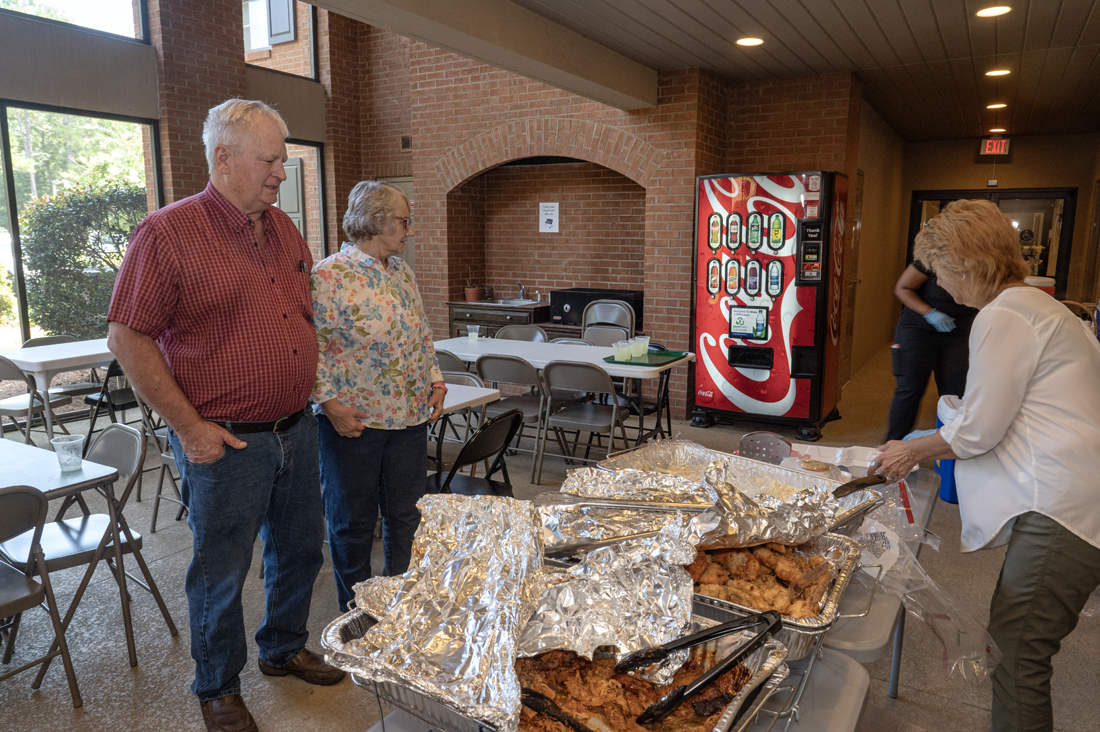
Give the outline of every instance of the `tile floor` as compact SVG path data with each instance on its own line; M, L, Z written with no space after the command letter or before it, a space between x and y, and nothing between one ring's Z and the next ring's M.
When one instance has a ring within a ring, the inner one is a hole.
M55 661L40 691L31 690L32 671L0 683L0 731L175 730L197 732L203 729L197 703L188 688L193 674L183 583L191 552L190 534L184 522L175 522L172 504L163 505L156 534L147 534L157 472L146 473L142 502L132 499L125 511L133 527L144 533L144 553L181 633L171 638L150 595L134 587L134 625L140 665L128 667L116 585L107 569L99 569L68 634L84 702L82 710L72 709L61 663ZM906 628L899 698L893 701L886 696L889 657L867 666L872 682L859 732L950 732L988 729L990 700L989 682L973 688L960 687L943 672L938 644L926 627L911 619ZM331 732L363 732L379 721L380 709L372 694L346 680L335 687L312 687L294 679L262 677L255 665L254 646L242 678L246 701L264 732L323 730ZM984 623L1002 555L998 551L958 554L958 507L940 502L933 514L931 529L944 540L939 552L927 550L921 555L924 567L936 581ZM1062 732L1081 732L1098 729L1093 708L1100 644L1100 617L1085 617L1055 660L1054 697L1056 729ZM843 419L825 425L823 445L875 445L881 437L893 384L886 348L846 387L840 409ZM547 460L542 487L526 483L531 458L521 454L508 461L518 497L528 498L559 485L566 470L561 460ZM311 628L314 640L338 613L330 566L326 565L315 584ZM715 448L730 449L750 426L695 429L678 420L673 428L681 436ZM48 625L44 613L29 613L21 633L16 663L49 641L41 639ZM252 634L263 614L262 587L255 567L244 590L245 623ZM61 605L66 608L83 570L76 569L53 574ZM934 393L926 397L919 427L933 426ZM380 568L381 548L376 548L375 567Z

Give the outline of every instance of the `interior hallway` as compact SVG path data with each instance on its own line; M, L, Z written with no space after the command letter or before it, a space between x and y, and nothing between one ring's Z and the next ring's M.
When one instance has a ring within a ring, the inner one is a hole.
M184 522L175 523L172 503L163 505L157 533L148 535L156 471L146 474L142 502L132 499L125 510L132 527L144 533L144 554L180 630L179 638L171 638L149 594L134 588L134 625L140 665L132 670L127 664L117 589L109 572L100 567L68 634L84 702L82 710L73 710L60 662L53 664L40 692L31 691L32 671L0 683L0 731L58 730L176 730L197 732L203 729L198 706L188 687L193 675L183 583L191 552L190 534ZM906 627L899 699L888 699L889 658L868 666L871 684L860 732L949 732L989 729L990 683L971 689L960 688L940 669L942 653L928 629L911 618ZM241 680L246 701L264 732L364 732L379 720L379 709L372 694L346 680L333 687L313 687L293 679L262 677L255 665L254 644ZM1003 553L999 550L960 555L958 551L959 514L957 506L940 502L934 511L930 528L944 540L940 552L925 549L921 562L932 577L984 623ZM1100 655L1100 619L1084 617L1055 660L1054 697L1056 729L1062 732L1085 732L1096 728L1093 706L1095 661ZM841 420L825 425L822 445L874 445L881 439L893 386L888 349L884 348L855 376L842 395ZM508 459L517 497L526 498L557 488L566 473L563 461L547 459L542 487L527 484L530 457L522 453ZM319 650L319 633L338 614L330 565L326 563L315 585L310 647ZM732 449L748 426L695 429L678 420L673 426L680 436L717 449ZM41 611L26 615L15 663L44 647L48 621ZM263 614L262 586L255 567L244 591L247 629L253 634ZM62 608L66 608L82 572L80 568L52 574ZM934 394L926 396L920 426L934 426ZM377 543L374 556L376 570L381 567L382 552Z

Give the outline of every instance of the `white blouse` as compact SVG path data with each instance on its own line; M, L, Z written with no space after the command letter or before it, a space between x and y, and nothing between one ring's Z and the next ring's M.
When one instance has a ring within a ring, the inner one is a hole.
M1047 294L1030 286L1008 288L980 311L974 321L969 341L970 357L966 393L957 415L939 432L960 459L956 464L956 479L962 519L962 547L964 552L1007 543L1014 517L1031 510L1046 515L1092 545L1100 548L1100 344L1085 324Z

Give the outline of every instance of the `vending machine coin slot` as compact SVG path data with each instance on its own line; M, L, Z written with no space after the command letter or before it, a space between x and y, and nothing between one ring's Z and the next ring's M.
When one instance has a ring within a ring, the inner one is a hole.
M729 259L726 263L726 267L725 288L727 293L731 296L736 296L740 291L740 263L734 259Z
M744 277L745 279L744 289L746 294L752 297L756 297L760 295L761 290L762 268L760 261L756 259L750 259L746 261Z
M812 346L793 346L791 350L792 361L791 366L791 376L794 378L811 378L818 375L818 361L817 350Z
M764 219L762 213L754 212L748 215L746 227L748 230L746 244L751 251L757 251L763 246L764 228Z
M727 246L731 251L735 251L740 248L741 242L742 222L740 213L733 212L727 218L726 228L727 234Z
M768 243L769 248L775 251L781 250L785 240L785 216L780 212L774 212L770 217Z
M767 277L765 289L766 294L773 299L777 299L782 292L783 274L783 262L779 259L773 259L768 264L766 269L767 273Z
M722 240L722 219L721 215L717 213L713 213L709 218L709 229L708 244L711 250L717 251L720 248Z
M823 276L825 269L825 224L820 220L800 220L798 223L796 273L796 284L803 285L820 285L824 281Z

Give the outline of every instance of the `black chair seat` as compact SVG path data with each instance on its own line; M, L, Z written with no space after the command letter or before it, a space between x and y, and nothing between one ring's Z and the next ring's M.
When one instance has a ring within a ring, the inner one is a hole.
M471 477L457 472L452 478L448 486L450 492L460 495L471 496L491 496L515 498L512 487L509 483L477 477ZM438 472L427 476L426 487L427 493L440 493L447 476L445 473Z
M129 386L105 392L106 400L114 410L122 411L137 408L138 405L133 390ZM85 396L84 403L90 407L97 407L103 403L97 392L95 396L90 395Z
M4 607L4 612L12 614L20 613L41 604L45 596L42 585L8 564L0 562L0 607ZM28 539L28 548L30 543Z
M52 572L88 564L105 536L111 532L110 519L107 514L94 514L44 524L40 542L47 560L48 569ZM33 531L28 531L0 545L0 552L12 557L25 556L29 550ZM133 547L123 533L122 550L124 554L132 553ZM138 532L131 530L138 550L142 549L142 538ZM107 557L113 557L113 549L109 549Z

